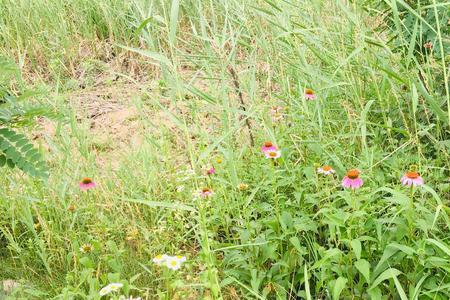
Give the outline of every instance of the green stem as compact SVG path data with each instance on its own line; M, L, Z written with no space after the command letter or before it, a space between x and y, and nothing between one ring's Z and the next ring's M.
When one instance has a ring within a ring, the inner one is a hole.
M277 192L276 179L275 168L276 170L276 164L275 160L273 160L272 169L273 186L274 196L274 203L276 216L277 222L276 227L277 225L277 231L278 235L281 235L281 226L280 221L281 219L280 214L280 210Z
M410 189L409 205L408 218L408 222L410 234L410 237L413 238L413 223L414 205L414 186L415 185L411 184Z

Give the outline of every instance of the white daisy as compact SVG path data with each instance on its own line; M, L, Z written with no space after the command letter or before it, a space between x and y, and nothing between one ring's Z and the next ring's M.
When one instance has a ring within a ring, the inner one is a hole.
M102 296L106 295L112 292L118 291L119 289L123 287L123 284L121 283L111 283L109 284L100 290L99 295Z
M181 259L179 259L176 257L169 256L165 262L167 267L168 268L172 270L177 270L181 267L182 263Z
M162 255L158 255L155 257L154 257L152 261L157 265L161 265L162 264L167 260L168 256L169 255L164 254Z
M179 255L175 256L175 258L182 262L185 262L187 260L185 256L182 256Z

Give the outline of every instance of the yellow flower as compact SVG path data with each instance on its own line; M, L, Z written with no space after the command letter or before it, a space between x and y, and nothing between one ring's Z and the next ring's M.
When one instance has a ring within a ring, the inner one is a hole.
M245 183L240 183L239 185L238 183L237 189L240 191L244 191L248 189L249 185Z

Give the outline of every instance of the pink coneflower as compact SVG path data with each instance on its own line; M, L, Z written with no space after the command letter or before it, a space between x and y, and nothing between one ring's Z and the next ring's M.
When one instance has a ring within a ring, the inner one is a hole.
M327 165L317 168L317 173L321 174L326 175L334 174L335 172L335 171L331 166Z
M276 146L271 142L270 141L266 141L263 146L262 148L261 146L261 150L265 153L268 151L276 151L278 150L277 146Z
M313 90L308 88L306 88L304 94L305 98L308 100L314 100L316 97L316 95L315 95Z
M342 182L342 186L346 188L356 189L361 187L363 184L363 180L359 177L360 173L360 171L356 169L352 169L348 171L346 176L343 178Z
M269 150L265 152L265 154L266 158L271 159L276 159L280 157L281 157L281 151L279 150Z
M418 172L413 171L409 171L405 173L401 179L401 183L406 186L420 186L424 184L423 178L422 178Z
M96 185L96 183L90 178L84 178L79 184L80 189L83 190L87 190L95 187Z
M213 193L212 189L208 188L209 187L204 187L200 192L200 196L201 196L205 198L211 197L213 194Z
M207 175L211 175L215 174L215 169L216 168L212 167L208 169L207 168L206 173Z

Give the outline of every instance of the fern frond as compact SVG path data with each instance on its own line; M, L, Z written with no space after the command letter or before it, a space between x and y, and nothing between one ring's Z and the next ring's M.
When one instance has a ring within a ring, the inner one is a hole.
M6 163L10 168L16 167L29 174L36 177L47 178L48 174L44 160L39 152L23 134L19 134L8 128L0 128L0 166L4 166Z

